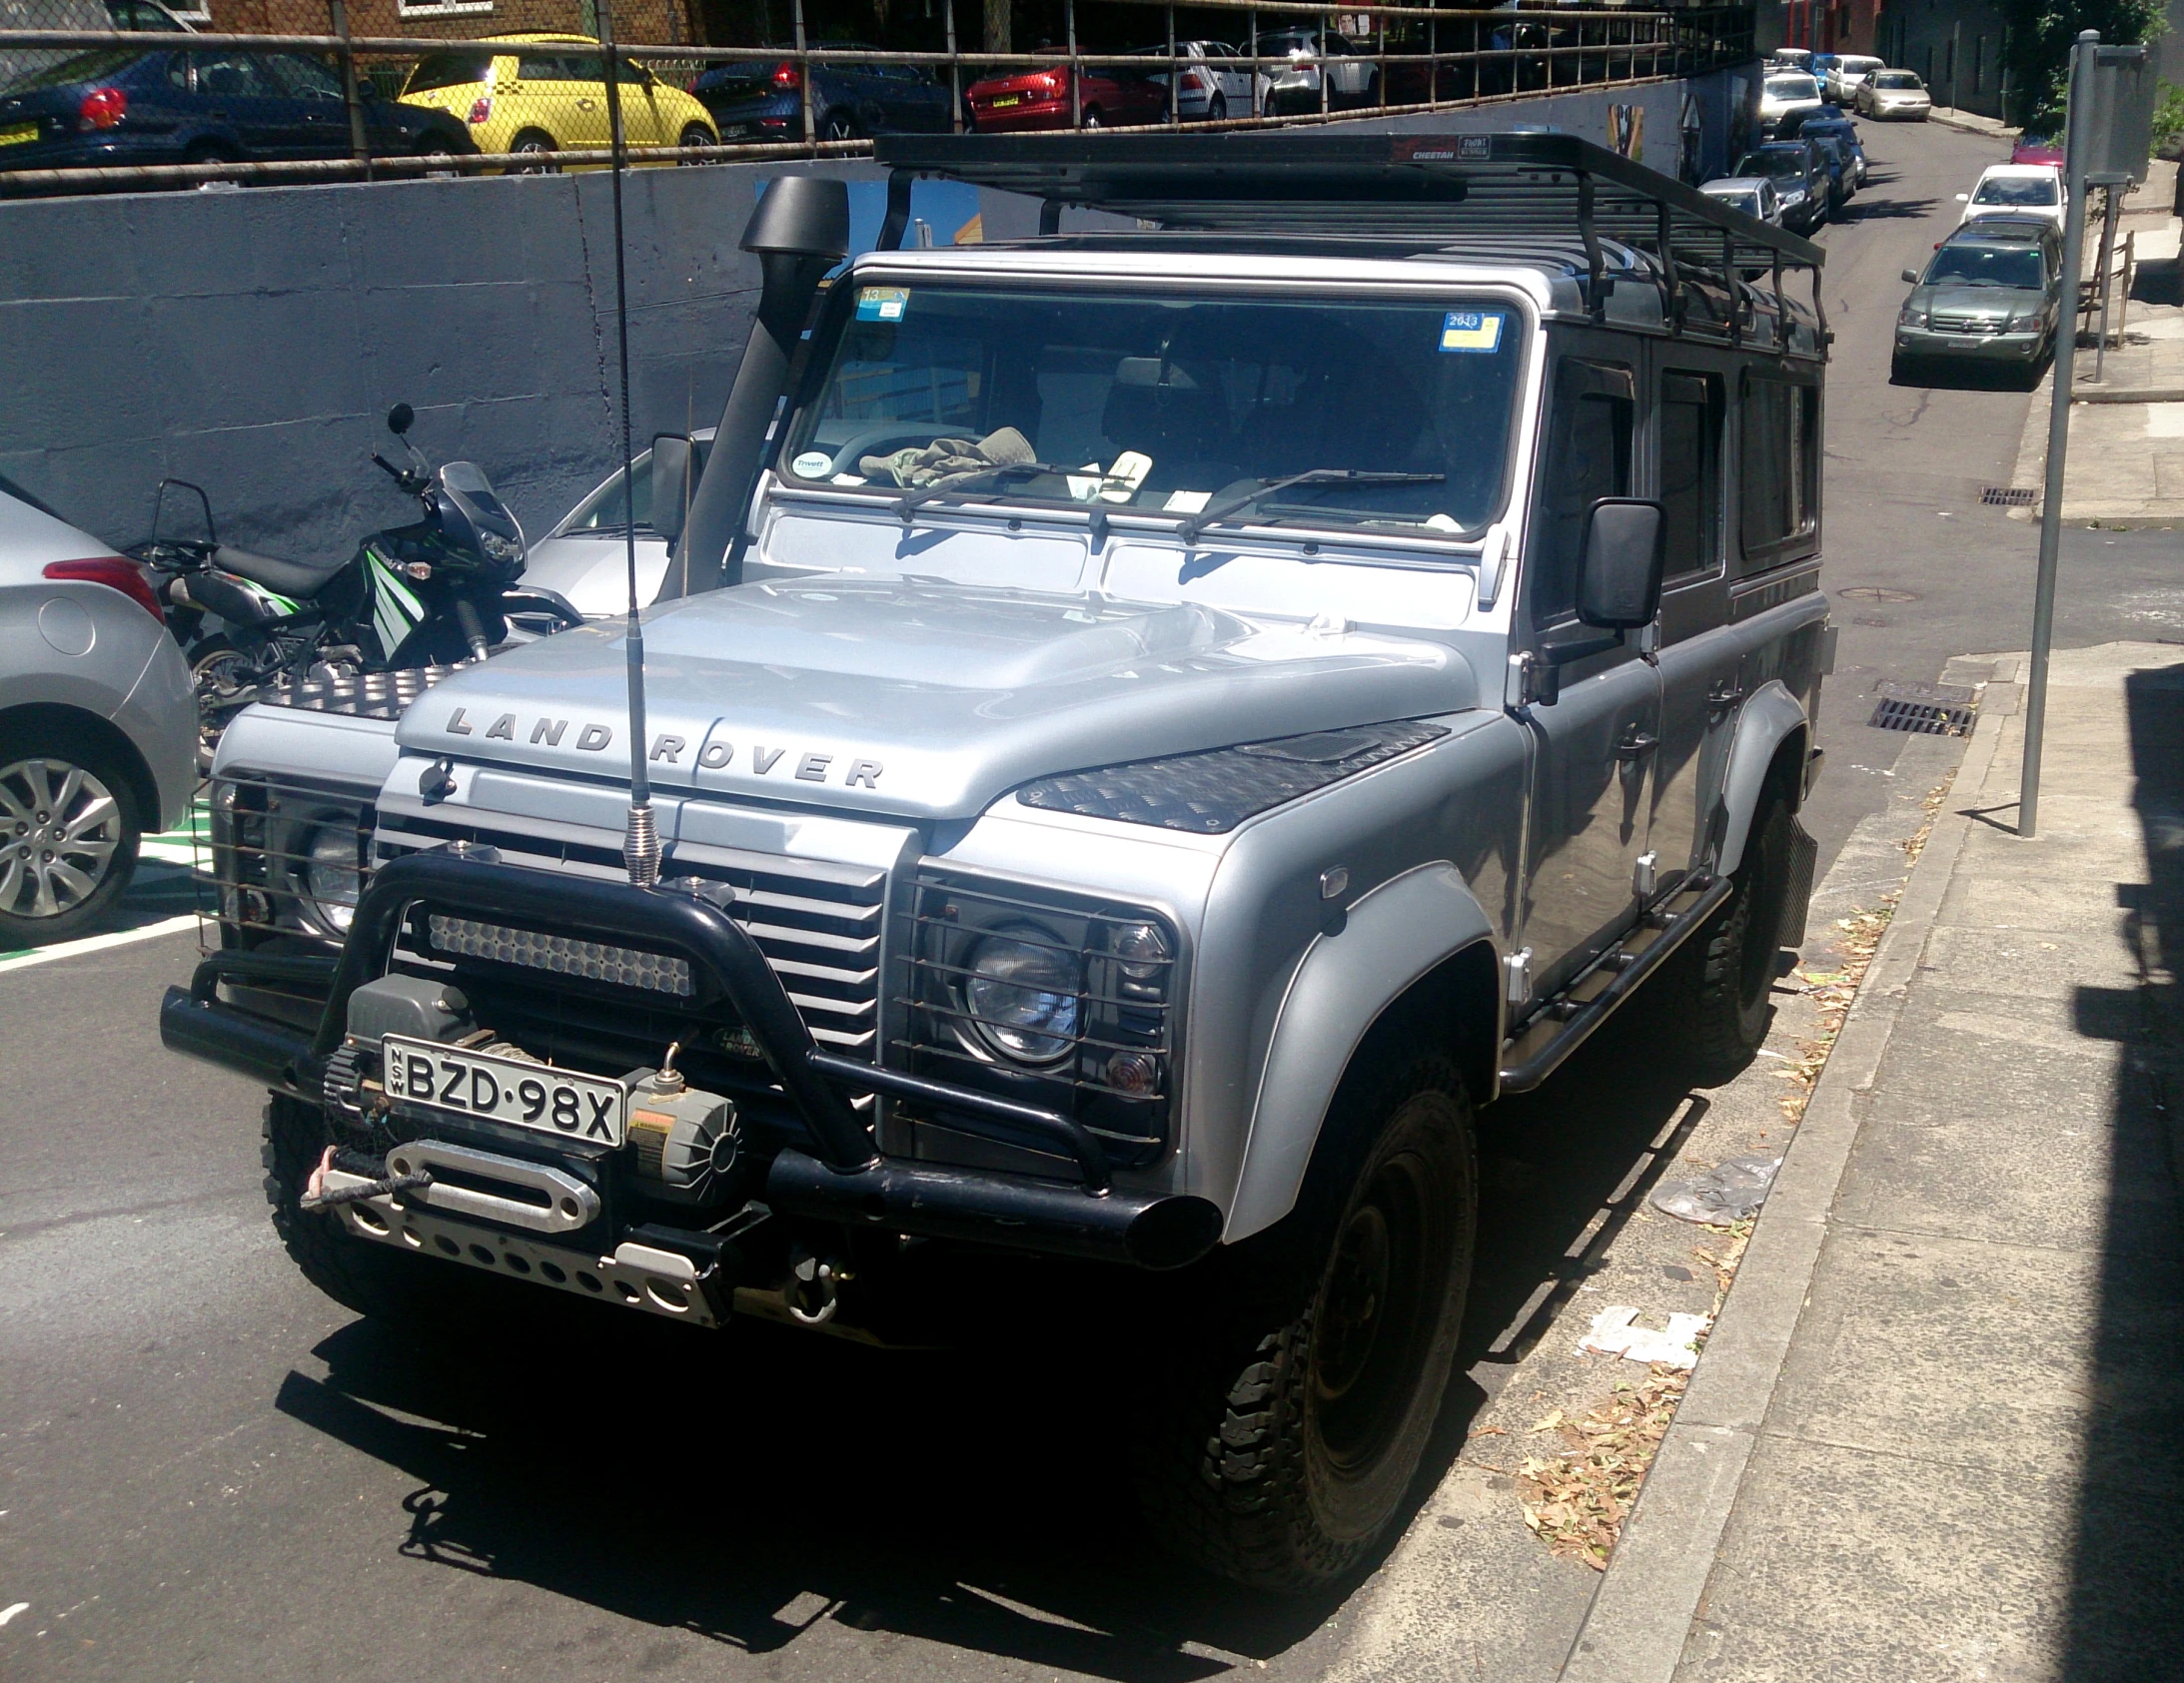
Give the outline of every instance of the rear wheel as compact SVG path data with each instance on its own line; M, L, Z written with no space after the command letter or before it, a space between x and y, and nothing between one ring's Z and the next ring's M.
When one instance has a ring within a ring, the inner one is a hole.
M137 864L142 823L125 767L93 740L61 727L43 725L17 731L0 731L0 949L22 948L73 939L92 929L126 890Z
M1768 1024L1790 869L1792 811L1778 777L1762 792L1729 897L1705 927L1693 934L1661 980L1668 984L1670 1006L1697 1075L1708 1084L1726 1080L1749 1064L1763 1041Z
M1394 1519L1418 1466L1446 1386L1470 1279L1477 1213L1477 1179L1470 1106L1455 1068L1432 1056L1406 1059L1347 1080L1327 1123L1334 1162L1317 1163L1298 1209L1274 1230L1214 1259L1200 1281L1198 1315L1158 1367L1160 1392L1148 1414L1139 1485L1149 1518L1163 1539L1202 1567L1254 1588L1295 1593L1327 1586L1362 1563Z
M1095 107L1083 111L1081 118L1081 128L1089 130L1094 130L1102 128L1104 124L1100 111Z
M692 123L685 126L676 144L686 151L692 149L709 148L718 144L717 137L712 130L700 124ZM678 164L689 165L700 163L704 160L684 157L677 160Z
M1228 114L1225 96L1217 92L1210 101L1207 115L1209 121L1218 122L1225 121Z
M829 112L820 124L820 140L828 142L845 142L858 138L856 123L852 115L845 112Z
M521 133L511 142L510 151L522 156L522 161L509 167L506 173L514 175L559 174L559 166L550 159L555 149L553 140L542 131L529 130Z

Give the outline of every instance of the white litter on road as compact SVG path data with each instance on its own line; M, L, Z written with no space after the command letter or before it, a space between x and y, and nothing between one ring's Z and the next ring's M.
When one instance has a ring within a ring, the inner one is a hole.
M1708 1315L1670 1312L1664 1331L1635 1325L1639 1309L1625 1305L1610 1305L1596 1315L1578 1348L1646 1363L1658 1363L1686 1369L1696 1364L1696 1341L1711 1323Z
M0 1610L0 1626L4 1626L20 1614L28 1610L30 1603L22 1601L18 1601Z

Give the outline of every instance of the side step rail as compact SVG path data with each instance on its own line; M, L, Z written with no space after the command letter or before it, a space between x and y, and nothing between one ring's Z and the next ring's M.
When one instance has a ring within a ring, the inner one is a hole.
M1517 1035L1504 1044L1500 1088L1504 1094L1534 1091L1728 898L1734 887L1731 878L1718 877L1685 884L1645 915L1626 937L1560 995L1537 1012Z

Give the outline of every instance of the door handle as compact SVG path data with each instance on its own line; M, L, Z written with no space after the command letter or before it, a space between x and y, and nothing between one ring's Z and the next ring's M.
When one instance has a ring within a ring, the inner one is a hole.
M1733 706L1742 699L1744 693L1740 683L1732 679L1716 682L1707 692L1706 700L1710 709L1723 709Z
M1626 738L1618 744L1616 752L1619 760L1636 761L1655 750L1659 744L1658 736L1640 730Z

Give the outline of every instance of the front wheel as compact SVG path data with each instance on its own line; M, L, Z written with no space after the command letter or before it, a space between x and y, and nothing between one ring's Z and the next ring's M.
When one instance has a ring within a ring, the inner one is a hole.
M555 147L551 138L541 131L531 130L519 134L511 144L510 151L523 160L509 167L507 173L513 175L540 175L559 173L559 166L551 160Z
M846 142L858 138L857 127L853 117L843 112L833 112L826 115L820 125L820 139L825 142Z
M1149 1520L1163 1539L1202 1567L1250 1587L1293 1594L1323 1588L1358 1567L1389 1528L1417 1469L1446 1387L1469 1285L1477 1217L1477 1174L1470 1105L1456 1069L1440 1058L1424 1056L1348 1080L1329 1118L1327 1140L1297 1210L1275 1229L1213 1260L1200 1286L1205 1313L1161 1368L1161 1391L1150 1410L1138 1482Z
M34 726L25 730L0 731L0 949L24 948L72 939L92 929L126 890L136 868L142 825L124 768L101 746L59 726Z
M1090 108L1083 112L1081 118L1081 128L1088 130L1097 130L1102 128L1104 124L1100 111L1096 108Z
M695 149L711 148L719 143L713 131L701 124L692 123L685 126L676 144L686 152ZM705 160L682 157L677 160L678 164L694 165Z

